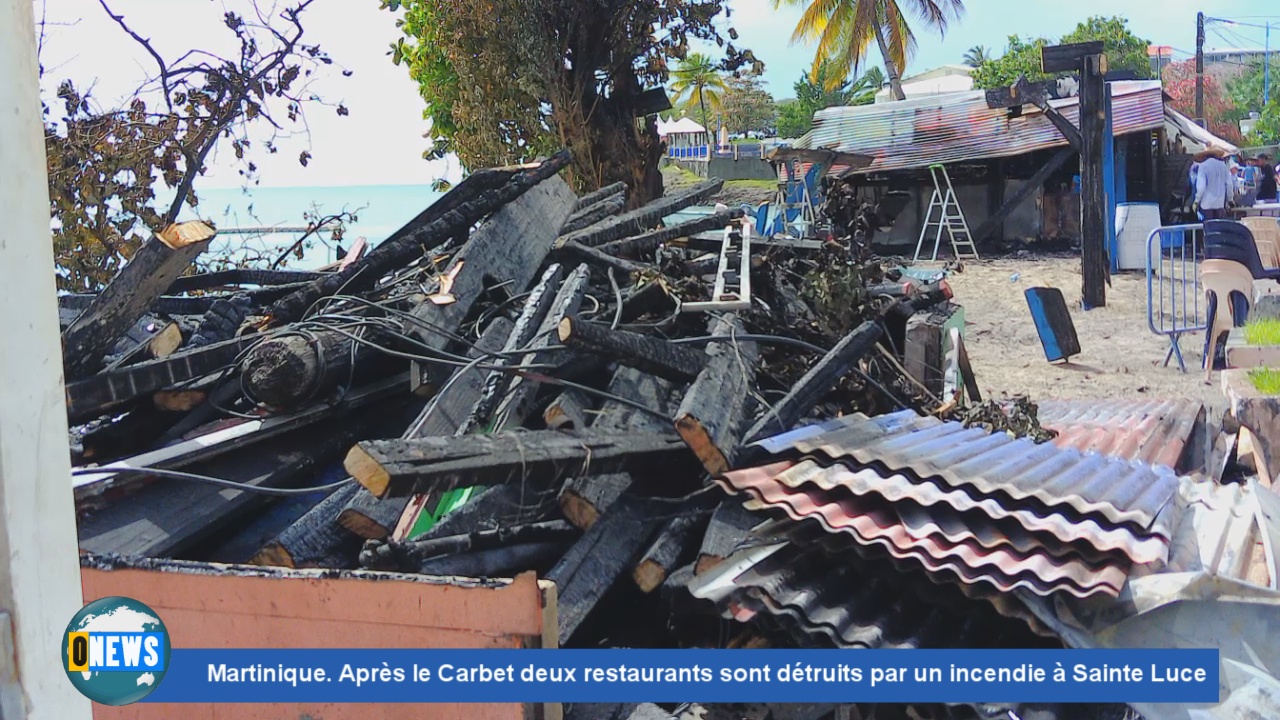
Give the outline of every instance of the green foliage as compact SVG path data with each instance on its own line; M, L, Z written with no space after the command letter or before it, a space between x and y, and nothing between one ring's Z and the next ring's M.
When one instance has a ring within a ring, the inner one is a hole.
M1255 61L1242 75L1227 81L1227 91L1231 104L1236 111L1234 119L1238 121L1252 111L1260 113L1260 117L1245 142L1256 145L1267 145L1280 143L1280 63L1272 63L1270 69L1269 103L1264 106L1264 64L1260 61Z
M226 11L223 22L238 50L226 57L194 47L177 59L168 61L104 4L107 15L157 62L156 74L134 95L115 108L100 108L91 94L66 79L57 84L61 110L44 105L45 145L58 289L75 292L93 292L104 286L150 235L176 220L183 206L197 206L194 184L206 170L206 160L216 146L225 143L242 164L241 175L251 181L258 170L251 158L256 149L277 153L276 133L305 128L304 107L321 100L306 88L316 71L334 62L319 46L302 43L301 14L313 0L304 0L270 14L256 8L252 21ZM156 182L170 189L173 199L166 209L157 208ZM303 150L298 162L306 166L311 152ZM347 115L345 106L335 105L338 115Z
M1147 53L1149 42L1134 35L1127 29L1127 20L1119 17L1108 18L1091 17L1056 42L1046 38L1024 39L1016 35L1009 36L1007 49L1003 56L983 62L974 69L972 76L976 88L989 89L1008 86L1014 83L1021 74L1033 82L1048 79L1054 76L1041 72L1041 48L1047 45L1065 44L1099 40L1103 42L1109 70L1128 70L1143 78L1152 76ZM1072 73L1058 73L1063 77Z
M430 156L455 152L464 166L471 168L530 161L562 147L570 148L575 161L569 178L583 190L621 180L631 186L630 202L641 202L662 190L657 167L662 147L651 119L636 132L636 100L644 89L667 86L670 61L688 57L693 40L713 42L725 52L717 70L729 73L749 64L759 71L763 67L750 52L728 43L712 21L725 10L724 0L622 0L604 6L590 0L381 0L382 8L399 13L397 22L403 36L392 45L391 60L405 67L420 89L434 144ZM637 28L662 28L661 32L637 31Z
M972 67L977 67L993 59L989 50L984 45L978 45L970 48L964 55L962 59L963 64Z
M1280 320L1274 319L1252 319L1244 325L1243 333L1248 344L1260 346L1271 346L1280 345Z
M1029 81L1034 82L1047 79L1052 76L1041 72L1041 48L1054 43L1044 38L1024 40L1019 35L1011 35L1008 39L1007 50L1002 56L986 61L975 68L971 74L975 88L989 89L1008 86L1014 83L1020 75L1025 75Z
M763 87L758 77L749 75L741 78L731 78L727 80L727 87L721 99L721 116L725 125L731 133L744 133L749 132L770 133L775 129L778 113L777 106L772 96Z
M1255 388L1264 395L1280 395L1280 369L1272 368L1256 368L1249 371L1248 375Z
M828 89L834 89L841 78L855 74L862 66L867 50L873 41L879 46L884 64L891 78L898 79L916 50L916 40L907 11L926 26L942 35L953 18L959 18L964 9L962 0L774 0L775 8L783 4L805 8L791 38L793 43L801 40L818 43L811 73L815 79L822 63L830 63L836 72L828 77Z
M884 84L884 72L878 67L869 68L854 84L844 80L833 85L831 78L837 71L831 63L823 62L813 76L806 74L793 85L796 99L778 104L777 132L780 137L797 138L808 132L811 127L814 113L828 107L852 105L866 105L874 102L875 94Z
M1148 78L1152 76L1149 57L1147 53L1151 41L1135 36L1128 28L1126 18L1118 17L1105 18L1100 16L1094 16L1077 26L1073 32L1062 37L1060 43L1065 44L1101 40L1104 44L1104 51L1107 57L1108 69L1112 71L1131 71L1141 78Z
M711 113L719 113L722 108L722 99L729 87L725 77L710 57L701 53L691 53L682 60L671 74L672 80L671 90L673 105L683 105L686 111L699 110L699 121L708 131L715 132L710 126Z
M1264 103L1264 64L1260 61L1255 61L1240 75L1227 81L1227 91L1232 102L1243 111L1262 111ZM1270 99L1274 101L1280 96L1280 63L1273 63L1270 69L1270 85L1269 89Z
M1280 143L1280 100L1273 99L1262 111L1250 134L1246 140L1250 145L1271 145Z

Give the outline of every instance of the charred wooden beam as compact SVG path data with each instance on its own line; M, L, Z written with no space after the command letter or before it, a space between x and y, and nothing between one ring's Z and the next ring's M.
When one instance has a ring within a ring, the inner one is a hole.
M582 196L578 199L574 207L574 212L578 212L588 207L596 204L611 196L621 193L625 193L627 188L626 184L620 181L605 186L597 190Z
M1043 186L1048 177L1064 165L1076 152L1070 148L1061 148L1009 197L998 210L986 219L973 235L974 242L983 241L1018 207Z
M128 469L152 468L173 469L182 468L259 445L271 439L339 417L365 406L402 394L408 376L403 373L355 388L336 403L315 403L295 413L253 420L238 421L213 431L207 431L189 440L175 443L98 468L96 472L77 476L72 483L77 503L81 504L108 493L120 494L122 489L145 482L146 476Z
M172 294L236 285L275 286L310 282L320 279L324 274L315 272L288 270L270 270L247 268L237 268L228 270L191 275L178 278L165 291Z
M68 417L72 423L82 422L102 414L124 403L149 393L195 379L232 365L243 351L262 338L258 336L244 336L193 350L179 352L162 359L145 362L68 384L66 388Z
M539 337L542 322L553 303L564 275L562 266L553 262L548 268L525 302L510 334L502 349L502 358L494 360L493 364L512 366L518 364L515 352L528 346ZM513 382L513 373L508 369L490 370L483 383L483 388L469 416L457 430L457 434L463 434L486 425Z
M565 483L557 497L563 515L579 528L587 529L632 486L631 475L622 474L596 474L573 478ZM617 370L608 387L611 394L637 403L663 414L670 412L676 407L672 397L673 383L631 368L623 367ZM667 430L670 426L668 422L625 403L610 399L605 401L589 427L603 431L620 430L639 432L658 432Z
M193 260L207 248L216 231L198 220L168 226L142 245L120 272L92 302L88 309L75 320L63 334L64 368L68 379L80 379L92 374L100 368L102 359L126 331L143 316L150 306L190 265Z
M721 230L745 214L742 209L736 208L725 211L720 211L708 216L693 219L668 227L639 234L599 245L597 249L607 254L620 257L633 258L654 251L659 245L707 231Z
M619 192L599 202L577 211L568 219L560 230L560 234L566 234L587 228L621 212L625 209L626 201L626 192Z
M575 526L584 530L589 529L609 507L613 505L631 486L631 477L626 473L615 473L575 477L566 482L559 494L558 499L562 514Z
M575 317L566 317L561 321L557 330L560 341L570 347L586 352L601 355L626 366L676 382L687 383L695 379L705 366L707 358L706 354L679 346L661 339L624 331L612 330L605 326L582 321Z
M562 245L558 246L557 255L570 257L602 269L612 269L629 275L641 272L653 266L646 265L616 257L605 253L595 248L584 245L575 241L570 241Z
M317 280L301 290L275 302L268 311L274 325L295 321L320 298L334 294L340 290L355 291L370 287L389 271L404 267L432 249L464 232L485 217L502 209L566 167L570 161L569 151L564 150L533 167L519 170L496 187L486 188L462 183L437 203L443 211L433 219L410 231L393 235L364 257L342 271ZM543 217L543 221L558 229L564 218ZM571 197L568 202L567 210L576 199ZM459 193L455 199L447 199L455 193Z
M347 335L331 332L319 332L303 334L284 334L266 340L254 347L247 355L242 365L243 389L252 401L280 410L289 410L297 407L332 387L349 375L352 359L352 341Z
M748 535L752 529L764 519L753 514L744 507L740 499L728 498L723 501L711 517L701 544L695 566L695 573L700 575L714 568L733 553Z
M707 518L703 515L691 512L673 517L664 524L654 540L635 566L631 576L642 592L649 593L660 587L669 575L680 566L691 546L707 524Z
M623 309L621 319L622 324L634 322L640 318L650 314L666 316L672 316L677 308L675 300L662 282L650 281L643 284L638 287L628 288L624 293Z
M456 272L450 292L456 301L447 304L423 303L411 312L415 320L410 329L421 343L431 349L442 350L450 343L450 337L439 330L456 331L488 286L501 283L513 294L518 294L530 285L546 258L557 229L567 216L576 198L562 179L551 178L513 202L504 206L471 235L470 239L455 255L446 272Z
M406 542L399 548L408 560L419 563L445 555L493 549L505 546L536 542L563 541L575 539L581 534L579 530L564 520L551 520L527 524L476 530L463 534Z
M321 567L339 569L349 569L358 566L355 561L362 540L334 522L335 515L362 489L354 483L333 492L267 544L250 560L250 564L295 568Z
M571 430L585 428L589 423L589 413L593 408L591 398L585 393L575 388L568 388L562 392L548 405L543 414L543 419L548 429L559 430Z
M531 568L549 565L564 553L570 542L566 539L526 543L468 553L440 557L425 561L417 568L417 572L426 575L453 577L472 577L477 578L512 577Z
M710 335L726 338L708 343L706 350L708 359L705 367L690 387L679 407L675 420L676 430L713 476L722 474L730 469L742 437L742 427L748 415L755 378L758 351L755 343L733 339L733 335L746 334L740 318L733 312L711 321Z
M392 497L469 485L491 485L522 479L533 482L550 482L563 476L593 471L614 472L629 469L640 471L661 469L663 475L670 477L697 467L679 438L668 434L588 431L571 434L552 431L512 432L451 438L426 438L362 442L350 451L345 462L348 472L377 497Z
M594 226L561 236L556 242L557 247L563 247L570 243L591 247L627 237L650 229L667 216L712 197L723 187L724 181L720 179L712 179L698 184L686 190L657 199L639 208L609 219Z
M401 437L453 436L465 422L481 392L485 370L461 368L457 377L447 391L433 397L418 417L403 433ZM415 498L377 498L361 487L336 514L337 522L354 534L366 539L380 539L390 534ZM500 317L490 323L475 346L468 353L468 357L474 359L501 349L513 331L514 324L508 319ZM417 498L422 503L426 498Z
M149 557L165 557L181 554L211 539L266 502L268 498L252 491L254 487L295 488L326 483L322 470L360 439L381 434L398 416L403 400L402 396L256 443L244 452L225 453L189 468L192 473L241 482L247 489L240 491L177 480L157 480L131 495L126 502L113 502L80 520L80 547L93 552Z
M518 362L523 366L532 366L558 363L566 360L570 353L560 349L553 349L551 340L556 329L566 317L579 311L590 282L590 271L586 265L579 265L570 275L558 291L550 309L540 326L531 345L532 351L524 355ZM499 403L495 416L497 429L522 425L532 412L537 391L541 384L536 377L522 374L512 378L509 390Z
M545 576L557 584L558 625L560 646L568 645L576 632L611 586L631 567L660 522L653 519L651 509L635 498L626 495L613 504L610 508Z
M774 402L744 435L743 445L790 430L800 419L804 417L841 378L849 374L856 363L872 349L884 333L876 321L869 321L861 324L846 336L821 358L797 381L780 401Z

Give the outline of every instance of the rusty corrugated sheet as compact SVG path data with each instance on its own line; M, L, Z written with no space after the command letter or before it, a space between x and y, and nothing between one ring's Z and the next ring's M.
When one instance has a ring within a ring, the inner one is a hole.
M858 174L927 167L934 163L951 163L1017 155L1041 149L1065 146L1069 143L1041 111L1026 107L1020 116L1011 118L1005 108L987 108L984 91L971 91L866 106L829 108L815 113L813 129L795 144L797 149L830 150L873 157L870 166L849 171ZM1164 123L1164 105L1160 81L1112 82L1114 132L1118 135L1158 128ZM1060 113L1078 125L1078 98L1049 101Z
M825 490L841 489L854 495L878 494L891 502L910 501L924 507L943 505L964 513L980 512L995 520L1012 520L1031 532L1046 533L1065 544L1087 544L1102 552L1119 551L1138 564L1165 560L1167 550L1166 537L1136 535L1131 531L1102 526L1091 518L1067 518L1062 515L1006 506L996 499L972 496L962 490L944 487L930 481L913 480L900 473L889 473L870 469L854 470L841 464L824 466L812 460L798 462L786 461L731 472L725 478L736 484L749 481L738 480L737 475L771 477L778 482L794 489L810 484Z
M1027 647L1047 645L1043 637L1052 635L1023 610L1020 615L1036 625L999 614L993 605L964 596L955 586L933 584L921 573L904 573L886 561L863 558L852 552L829 553L821 547L783 540L768 545L741 550L689 586L694 596L715 602L726 617L742 621L754 620L762 612L784 620L810 638L844 648L993 647Z
M1038 417L1042 425L1060 433L1052 442L1059 447L1068 448L1163 466L1178 470L1188 441L1204 408L1202 403L1187 399L1146 401L1050 400L1038 402Z
M896 559L917 562L928 570L949 575L965 583L986 583L1001 591L1023 588L1042 596L1062 590L1079 598L1101 593L1118 595L1127 577L1127 568L1116 561L1109 564L1091 565L1078 557L1053 557L1038 543L1021 552L1008 544L999 544L999 534L990 524L969 526L950 524L951 537L922 528L928 524L917 513L915 526L901 518L894 507L875 506L850 497L835 499L820 490L796 491L768 480L733 488L750 493L755 499L746 503L750 510L778 509L797 521L814 520L829 532L845 533L862 544L879 545Z
M1051 511L1071 510L1115 525L1131 525L1168 538L1168 523L1160 515L1176 492L1177 476L1167 468L1090 454L974 428L905 411L873 418L857 414L779 435L759 442L758 446L770 454L788 457L814 455L860 467L874 465L895 472L909 472L920 478L936 478L949 486L991 497L1007 496L1015 505L1038 504Z

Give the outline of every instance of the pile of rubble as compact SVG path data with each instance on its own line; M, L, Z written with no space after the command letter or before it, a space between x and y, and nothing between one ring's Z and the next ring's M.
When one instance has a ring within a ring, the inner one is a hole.
M1139 564L1167 561L1176 475L1042 443L1053 438L1022 405L1009 417L995 404L969 409L959 398L979 399L961 346L912 360L904 348L909 325L951 305L948 286L867 257L865 248L755 235L741 211L724 209L677 223L672 216L718 192L715 179L645 204L629 202L621 183L578 198L557 175L569 159L564 152L535 165L477 171L375 248L322 272L237 270L184 276L214 232L198 221L169 228L144 246L102 294L61 298L81 548L92 556L175 558L302 568L369 569L465 577L511 577L532 571L556 584L560 646L1058 647L1064 634L1023 595L1051 600L1117 596ZM938 715L972 714L972 708L932 708ZM1062 482L1038 487L1051 468Z

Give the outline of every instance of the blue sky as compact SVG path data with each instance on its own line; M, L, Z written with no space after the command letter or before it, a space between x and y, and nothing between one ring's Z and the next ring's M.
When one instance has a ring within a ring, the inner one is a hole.
M349 117L338 117L331 109L319 108L309 114L310 136L285 142L280 154L259 158L263 186L426 184L442 174L457 179L457 166L422 161L427 127L417 89L403 68L393 66L387 56L388 45L397 37L394 14L380 10L378 0L316 0L305 16L308 37L324 46L340 65L355 72L351 78L331 77L318 81L316 89L329 99L343 101L351 111ZM1280 25L1280 0L1073 0L1067 3L1038 0L969 0L967 11L943 39L920 29L918 50L906 74L958 61L969 47L980 44L999 52L1010 35L1059 37L1089 15L1122 15L1141 37L1188 52L1194 49L1195 15L1201 9L1209 16L1238 18L1270 15ZM150 59L107 18L96 0L34 0L36 17L46 12L49 24L42 52L49 89L66 76L83 86L91 84L103 104L111 104L132 91L151 69ZM813 48L788 43L801 10L787 6L774 10L773 0L728 0L741 46L751 48L766 64L765 84L779 98L790 95L792 83L810 66ZM209 28L194 35L214 44L224 33L219 19L225 8L244 10L248 0L109 0L110 5L171 57L188 48L193 28ZM1211 48L1263 43L1262 29L1211 24L1206 45ZM235 187L241 182L229 157L214 157L211 174L200 182L203 187ZM306 169L297 164L298 152L310 146L314 158ZM873 49L870 62L880 63ZM1262 23L1260 16L1244 21Z
M1265 18L1245 16L1271 16L1273 46L1280 46L1280 0L1073 0L1069 2L1046 2L1042 0L968 0L965 13L943 38L926 30L917 30L918 51L907 69L907 75L944 64L959 63L966 49L980 44L997 53L1004 50L1009 35L1059 37L1074 28L1077 23L1093 15L1126 17L1133 32L1157 45L1169 45L1189 53L1194 52L1196 13L1201 10L1209 17L1239 18L1241 22L1264 24ZM792 83L811 66L814 47L788 43L802 10L787 5L775 10L773 0L728 0L733 10L732 20L741 37L741 44L752 49L766 64L765 84L778 97L792 95ZM1233 47L1247 43L1263 46L1264 29L1210 23L1205 47ZM878 52L873 47L867 59L879 65ZM897 0L902 7L909 7L912 0Z

